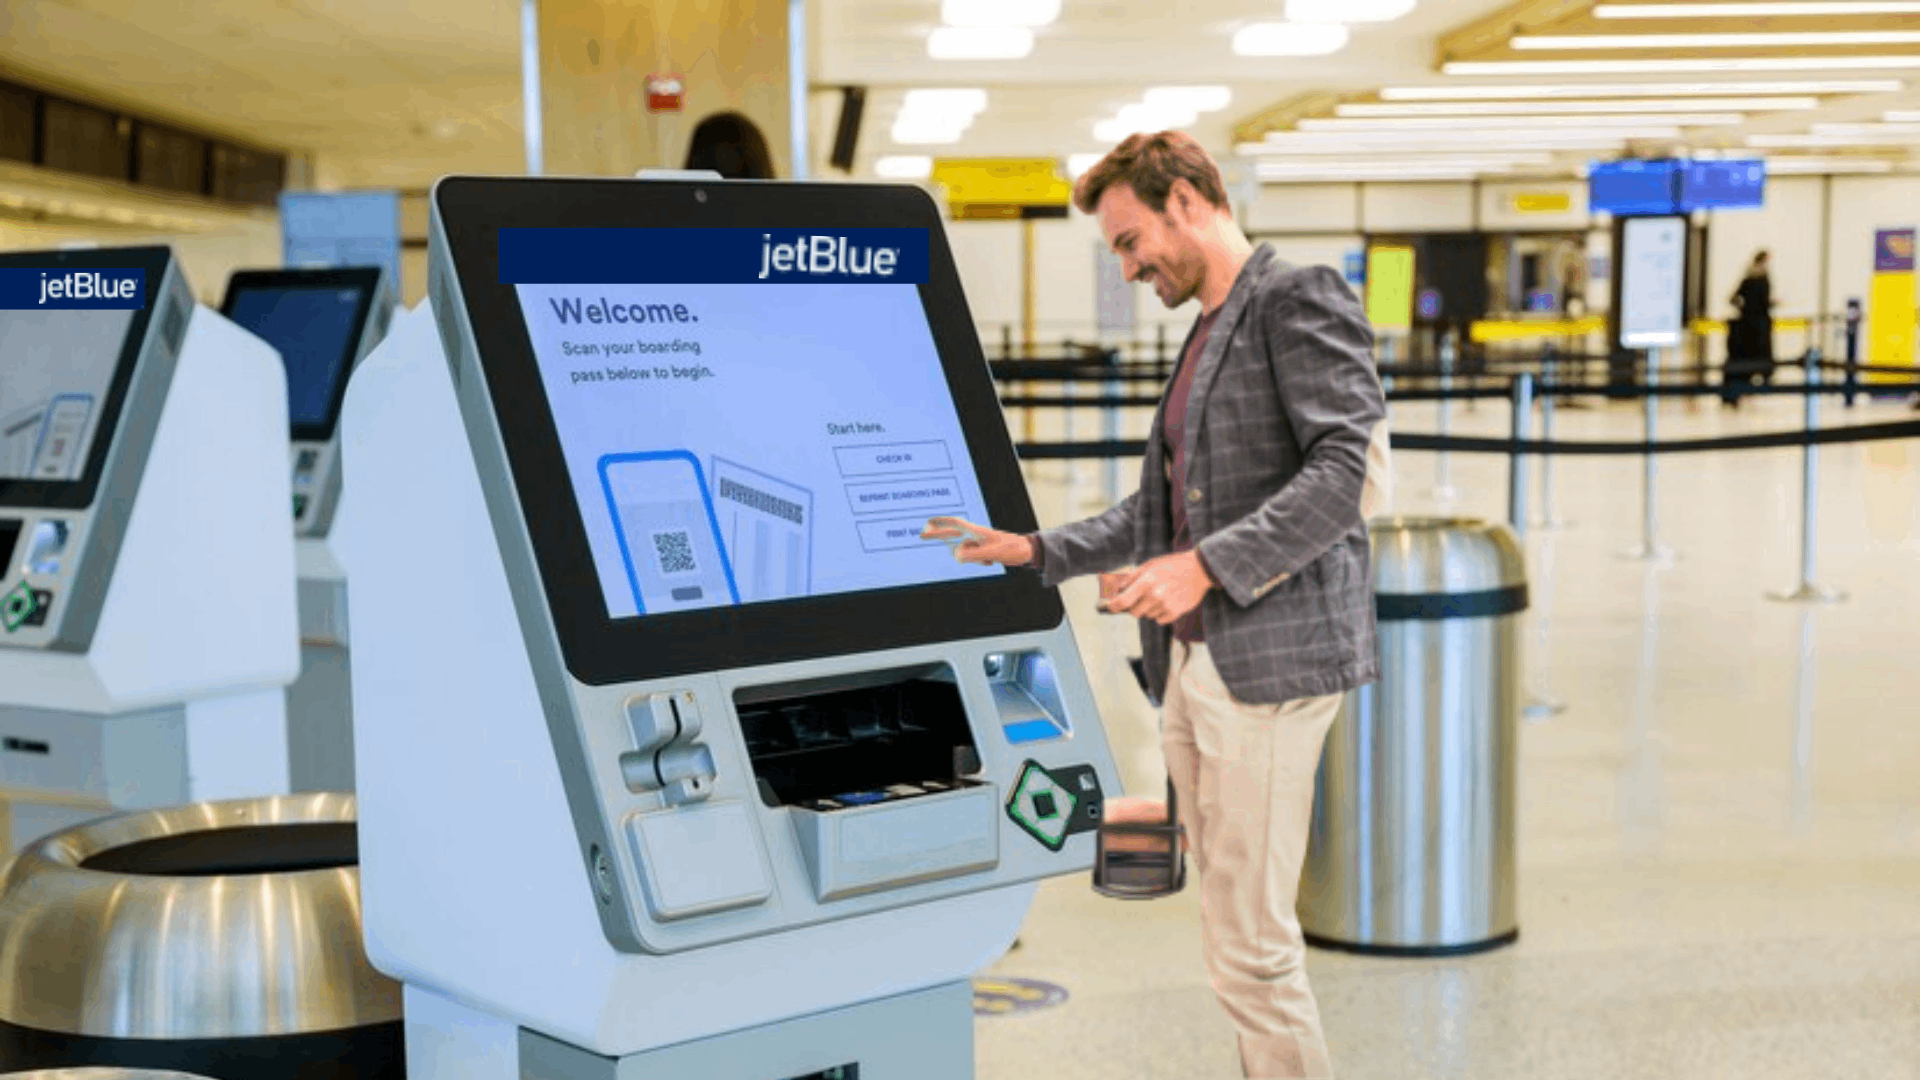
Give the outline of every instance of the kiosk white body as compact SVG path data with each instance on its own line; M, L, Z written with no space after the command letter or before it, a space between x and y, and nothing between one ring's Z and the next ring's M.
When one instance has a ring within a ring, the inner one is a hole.
M337 418L351 373L386 333L395 309L392 284L379 267L332 269L239 271L230 280L221 311L280 351L287 377L289 426L287 454L296 549L300 674L286 691L290 782L293 791L353 791L350 662L344 573L328 541L343 484Z
M488 394L505 360L470 332L461 294L443 218L447 184L530 185L560 206L576 191L631 200L690 196L691 182L444 181L435 198L432 306L405 314L356 376L345 407L343 449L350 474L333 540L348 579L365 936L373 964L406 984L410 1070L418 1078L695 1076L729 1080L948 1078L972 1076L970 978L1010 945L1040 878L1090 868L1102 792L1119 783L1058 595L1033 581L994 580L970 594L1015 596L1028 626L944 638L938 622L895 646L834 652L834 633L795 604L786 659L741 663L752 602L689 615L692 660L643 677L582 680L551 598L585 591L596 618L605 612L590 561L541 563L521 484L530 450L500 432L540 402ZM980 454L989 503L1010 526L1031 517L976 342L969 339L990 414L975 407L967 444ZM814 523L813 547L862 551L844 515ZM576 513L559 483L534 498L534 512ZM743 184L723 196L744 213L760 195ZM857 712L885 736L832 726ZM779 741L815 724L813 750ZM797 506L755 502L792 525ZM937 286L957 291L950 264L936 265ZM708 364L732 363L735 355L712 347ZM682 615L627 616L629 626Z
M64 538L57 544L24 542L0 570L0 593L29 592L37 598L32 618L0 635L0 782L9 810L7 851L46 833L114 810L286 792L288 783L284 690L297 671L293 541L284 518L289 489L284 469L286 391L279 358L271 348L194 300L165 249L144 249L150 262L146 293L152 315L129 330L143 337L121 361L130 365L115 425L101 424L93 442L105 441L91 499L41 498L0 478L0 519L19 520L21 537ZM89 251L89 264L111 265L116 251Z

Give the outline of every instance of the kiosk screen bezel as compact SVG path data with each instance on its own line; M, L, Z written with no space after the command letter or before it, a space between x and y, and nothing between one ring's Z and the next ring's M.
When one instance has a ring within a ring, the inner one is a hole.
M61 481L0 478L0 507L82 510L92 506L116 435L124 405L157 303L163 299L162 286L173 258L170 247L139 247L115 249L82 249L69 251L0 253L0 268L80 270L91 269L139 269L144 271L144 306L133 312L97 423L83 475L77 480Z
M327 409L323 421L310 423L290 422L290 434L293 441L324 442L331 440L335 432L355 360L365 334L366 324L373 311L381 278L380 267L340 268L293 270L241 270L231 276L220 308L222 315L230 319L242 294L251 291L278 291L353 288L359 296L350 332L344 344L345 353L337 370L327 398Z
M889 185L449 177L437 183L433 196L437 218L459 286L549 609L568 670L583 684L602 685L1050 629L1065 619L1059 593L1030 572L1010 571L990 577L623 618L610 617L594 568L587 536L516 290L500 281L498 228L927 228L931 271L920 295L993 525L1026 534L1038 526L934 201L916 188Z

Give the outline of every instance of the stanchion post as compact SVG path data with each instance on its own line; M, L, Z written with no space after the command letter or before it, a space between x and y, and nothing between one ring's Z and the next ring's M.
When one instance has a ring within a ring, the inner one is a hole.
M1443 504L1452 502L1457 494L1450 483L1450 453L1444 449L1436 452L1435 463L1436 471L1434 493L1436 500ZM1452 387L1451 373L1454 365L1456 348L1454 339L1450 333L1442 341L1439 348L1439 385L1443 395L1450 392ZM1450 400L1443 396L1437 402L1437 420L1438 434L1443 438L1450 436Z
M1836 602L1845 599L1845 593L1822 588L1814 582L1817 534L1818 487L1817 446L1810 441L1803 447L1802 531L1800 578L1799 587L1789 592L1771 592L1768 596L1779 601ZM1808 352L1804 371L1809 392L1805 396L1805 428L1809 435L1818 430L1820 371L1820 352L1816 349Z
M1510 454L1509 507L1509 523L1523 541L1528 523L1527 505L1528 483L1528 454L1517 447ZM1514 377L1511 386L1511 437L1518 442L1531 439L1531 419L1533 404L1533 375L1523 372Z
M1672 550L1659 545L1657 523L1657 466L1658 396L1652 392L1643 396L1644 420L1644 440L1648 447L1643 456L1643 534L1641 547L1627 553L1628 558L1662 562L1672 557ZM1650 392L1659 386L1660 350L1650 349L1645 352L1645 372L1644 385Z
M1565 527L1567 523L1556 515L1553 482L1554 460L1552 454L1541 454L1539 463L1541 479L1540 514L1531 524L1544 529L1555 530ZM1538 397L1541 419L1540 439L1550 442L1554 439L1555 395L1551 392L1542 392ZM1559 361L1556 350L1549 344L1543 348L1542 363L1545 380L1550 385L1557 384Z
M1119 460L1108 453L1103 462L1103 484L1104 506L1115 506L1119 500ZM1109 403L1103 410L1103 438L1110 444L1119 441L1120 412L1118 406ZM1105 384L1105 395L1110 402L1121 394L1121 382L1110 378Z

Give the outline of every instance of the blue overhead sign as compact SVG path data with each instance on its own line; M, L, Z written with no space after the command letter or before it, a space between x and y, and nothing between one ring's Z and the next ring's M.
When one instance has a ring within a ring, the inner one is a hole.
M279 195L285 265L291 269L378 266L385 267L390 288L398 294L401 270L401 238L400 199L397 191L290 192Z

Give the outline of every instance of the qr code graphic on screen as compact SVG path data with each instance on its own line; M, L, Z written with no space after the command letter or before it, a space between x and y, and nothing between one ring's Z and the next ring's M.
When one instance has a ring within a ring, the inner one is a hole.
M698 568L689 533L685 530L653 532L655 553L663 574L681 574L695 572Z

